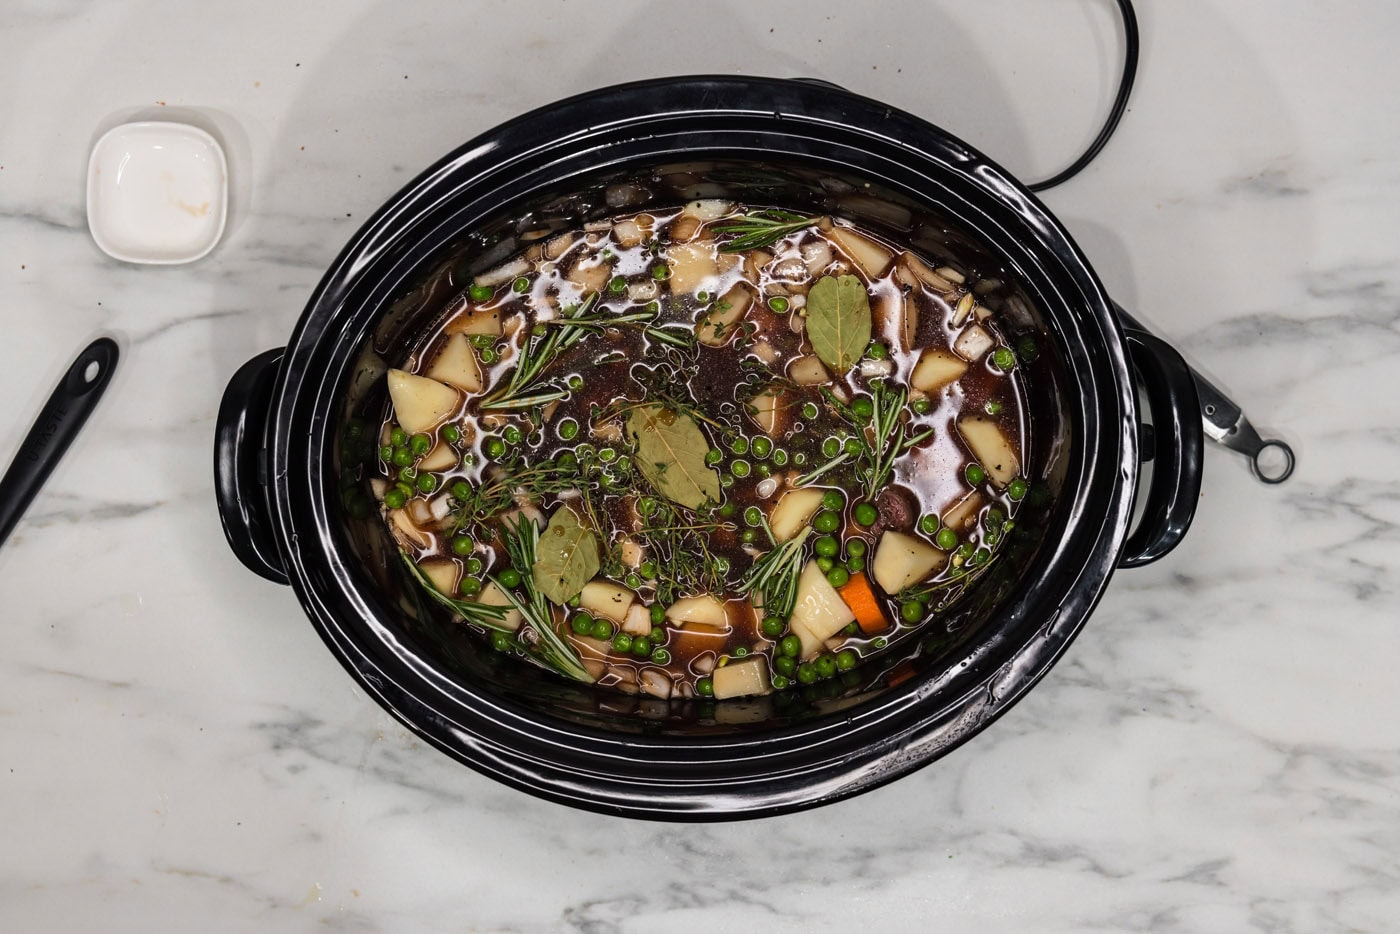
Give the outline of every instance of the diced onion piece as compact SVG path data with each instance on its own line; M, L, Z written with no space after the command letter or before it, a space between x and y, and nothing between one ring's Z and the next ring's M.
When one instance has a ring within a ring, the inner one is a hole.
M469 336L482 335L498 337L503 334L503 315L501 309L476 309L466 313L457 315L444 329L449 333L458 333Z
M660 284L654 279L649 278L629 283L627 289L629 299L635 302L647 302L657 298L660 292Z
M665 700L670 697L673 685L671 679L665 672L658 668L647 668L642 670L639 676L639 685L645 693Z
M897 531L889 530L882 535L872 563L872 575L883 590L892 595L911 585L926 579L936 570L946 564L947 558L946 554L923 540Z
M611 581L601 578L596 578L583 586L580 596L580 608L596 616L601 616L620 623L624 621L636 597L632 591Z
M493 269L489 270L474 277L474 283L480 286L493 287L512 280L529 272L531 267L529 263L522 258L517 258Z
M428 548L431 544L431 539L428 534L418 527L405 509L390 509L388 515L391 530L397 539L404 544L419 548Z
M515 609L503 592L494 582L488 582L478 595L472 601L489 606L497 606L510 607L501 621L502 626L511 630L516 630L520 627L522 620L521 613Z
M816 385L828 382L831 377L825 367L817 356L810 354L794 358L790 363L787 370L787 377L797 385Z
M481 370L474 351L468 338L461 332L449 336L424 375L470 393L480 392L483 385Z
M958 420L958 431L980 464L984 467L993 483L998 487L1004 487L1014 479L1020 471L1019 461L1014 449L996 422L982 415L969 415Z
M601 292L611 277L612 267L595 256L586 254L572 264L567 278L585 295L594 292Z
M933 393L958 380L968 369L968 363L952 353L938 348L928 348L923 351L910 376L910 384L914 388L927 393Z
M799 533L811 517L820 507L824 491L819 489L805 488L791 490L784 494L769 516L769 525L776 540L780 543L787 541Z
M904 253L901 258L897 275L901 282L908 285L915 285L921 283L940 293L951 292L955 286L952 282L935 272L912 253Z
M706 240L692 243L684 243L670 247L666 254L670 275L668 281L672 294L692 294L708 286L717 274L716 249L712 241Z
M719 699L766 694L771 690L766 659L762 656L752 656L738 661L732 661L723 667L717 668L711 676L714 697Z
M613 227L613 235L621 247L628 249L638 246L644 240L644 235L640 226L636 220L629 218L618 222Z
M399 369L390 369L387 375L388 388L396 419L405 432L413 434L430 430L459 408L461 397L456 390L435 380L411 374Z
M893 254L888 248L850 228L837 225L832 228L827 235L836 245L845 254L871 279L880 277L890 264Z
M936 274L958 285L964 284L966 280L964 274L953 268L948 266L942 266L935 270Z
M719 199L705 199L690 201L685 207L685 212L701 221L710 221L719 219L731 211L732 205L727 201Z
M815 276L831 264L834 256L831 244L825 240L817 239L803 244L799 250L809 275Z
M632 604L622 624L622 631L634 636L645 636L649 634L652 628L649 609L639 601Z
M888 358L878 359L862 358L858 366L861 376L869 378L891 375L894 371L894 361Z
M545 246L544 253L546 259L557 260L574 244L575 238L573 232L566 232L549 240Z
M431 559L418 562L418 566L420 570L438 592L448 596L456 595L460 574L460 566L452 560Z
M727 630L729 626L727 612L724 603L714 596L708 594L679 599L668 607L665 614L667 619L677 623L684 624L688 627L698 625L717 630Z
M963 295L958 301L955 307L952 319L952 324L956 327L960 327L966 320L976 303L975 297L970 292Z
M421 472L441 472L455 467L458 462L458 456L456 452L451 446L441 442L416 464L416 468Z
M838 633L847 625L855 620L855 616L836 590L829 582L825 574L814 560L807 563L799 578L794 608L790 620L793 630L800 628L815 640L818 652L822 642Z
M697 339L706 345L719 347L726 343L748 311L754 298L754 293L751 286L744 282L737 282L722 295L708 313L701 317L696 326Z
M984 329L977 324L973 324L964 329L955 341L953 348L958 355L969 361L977 361L989 350L995 346L995 339Z

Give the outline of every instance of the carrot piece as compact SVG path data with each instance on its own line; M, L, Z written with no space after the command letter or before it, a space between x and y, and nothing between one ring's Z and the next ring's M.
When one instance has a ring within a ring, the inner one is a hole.
M865 573L858 572L850 576L847 583L838 588L838 594L851 610L862 632L871 635L882 632L889 628L889 624Z

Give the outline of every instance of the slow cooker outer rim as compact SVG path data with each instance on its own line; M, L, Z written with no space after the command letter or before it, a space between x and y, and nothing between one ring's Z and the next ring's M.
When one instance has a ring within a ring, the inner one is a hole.
M881 744L817 790L809 783L785 793L771 786L756 794L749 790L731 807L712 795L725 792L726 782L708 785L701 804L691 811L683 796L654 800L624 796L582 800L558 790L568 783L531 769L515 748L498 747L516 759L508 766L492 766L493 738L483 735L468 737L400 685L384 679L384 674L336 621L335 609L322 603L308 582L316 572L303 563L300 547L288 549L296 589L321 634L342 662L383 705L418 733L472 767L544 797L611 813L630 813L642 816L702 818L773 813L800 808L865 790L929 762L961 741L947 743L914 761ZM373 237L384 232L385 222L408 205L451 179L489 139L509 135L507 131L561 110L613 96L613 102L634 90L664 88L668 95L679 96L682 90L704 96L718 84L751 97L755 89L779 90L786 96L794 90L789 82L707 79L673 79L593 92L523 116L462 147L430 169L386 205L349 244L316 291L289 344L289 362L279 377L273 447L278 523L286 541L294 540L297 523L288 511L287 431L298 392L287 393L298 383L289 378L315 314L370 252L387 247ZM1109 541L1100 532L1096 561L1086 562L1084 573L1099 580L1092 593L1080 595L1080 606L1045 629L1045 641L1033 652L1025 646L1014 660L1035 662L1034 669L1013 680L1002 694L980 703L976 690L942 709L947 715L937 725L925 716L910 729L884 738L887 744L902 745L920 732L925 743L936 740L944 727L976 709L979 717L963 732L968 736L989 724L1041 677L1065 649L1102 593L1126 530L1123 504L1132 476L1128 476L1116 487L1117 516L1111 499L1104 521ZM993 165L964 147L962 171L973 170L984 187L994 181L1020 199L1014 210L1035 215L1038 224L1060 234L1074 263L1066 271L1086 286L1094 322L1121 341L1101 287L1069 239L1030 194L1021 190ZM838 98L831 108L841 113L832 123L846 127L854 111L863 109L865 118L912 121L928 130L927 124L870 101L840 92L803 87L799 96L821 113L821 98ZM1119 394L1123 460L1136 454L1131 431L1133 404L1124 387ZM1129 384L1120 343L1108 340L1110 363L1121 388ZM908 701L916 687L880 698L880 710ZM644 737L618 737L614 744L625 749L650 749ZM782 776L770 773L730 784L782 783ZM736 749L771 739L753 736L734 739ZM596 783L607 779L584 768L574 773ZM803 121L813 113L784 115L786 120ZM485 761L474 761L465 751L473 751ZM556 773L562 764L555 760L549 764ZM945 145L950 138L934 129ZM668 748L683 748L681 744L666 743ZM908 138L897 143L909 148Z

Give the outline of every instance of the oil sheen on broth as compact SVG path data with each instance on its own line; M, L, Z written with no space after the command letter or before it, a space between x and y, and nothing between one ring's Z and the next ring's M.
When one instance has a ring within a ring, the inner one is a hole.
M1017 361L1034 347L1009 348L970 271L934 265L842 220L699 200L671 212L620 216L535 242L519 256L463 285L406 361L388 374L390 406L380 430L375 493L386 523L419 583L496 651L517 654L571 679L662 697L753 696L829 679L931 622L994 561L1026 489Z

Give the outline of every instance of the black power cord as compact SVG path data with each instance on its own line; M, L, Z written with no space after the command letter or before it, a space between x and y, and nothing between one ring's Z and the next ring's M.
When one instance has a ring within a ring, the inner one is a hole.
M1115 98L1108 117L1090 146L1069 166L1049 179L1029 185L1031 192L1044 192L1074 178L1095 159L1110 140L1126 110L1136 74L1139 55L1139 37L1137 20L1131 0L1116 0L1124 26L1125 44L1125 58L1123 71Z

